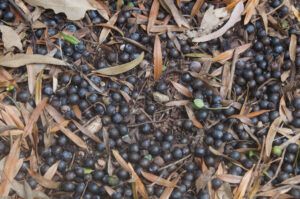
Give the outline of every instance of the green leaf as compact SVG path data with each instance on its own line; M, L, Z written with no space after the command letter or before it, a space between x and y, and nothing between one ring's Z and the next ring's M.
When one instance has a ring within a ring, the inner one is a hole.
M127 6L134 7L134 3L133 2L129 2L128 1Z
M72 44L75 45L80 43L80 40L79 40L75 37L71 35L66 35L68 34L61 33L61 34L63 38L63 39Z
M249 151L249 157L253 157L255 155L253 151Z
M284 29L288 28L289 25L287 21L283 21L281 24L281 27Z
M167 67L164 65L163 64L162 69L163 72L166 71Z
M205 105L202 99L195 99L194 101L194 105L196 109L201 109L205 107Z
M111 67L97 70L95 72L106 75L116 75L124 73L132 69L138 65L139 64L140 64L144 57L144 52L142 52L136 59L128 63Z
M14 86L12 85L8 87L6 87L6 91L10 91L14 89Z
M117 176L109 176L108 179L108 183L110 186L114 186L118 184L119 184L119 180Z
M87 168L82 168L84 169L84 173L87 174L89 174L93 172L95 170Z
M149 160L152 160L152 155L148 154L149 155L145 155L144 157Z

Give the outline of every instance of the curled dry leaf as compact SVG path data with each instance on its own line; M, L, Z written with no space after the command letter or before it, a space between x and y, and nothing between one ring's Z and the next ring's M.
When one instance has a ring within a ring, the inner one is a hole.
M91 132L86 128L84 127L74 120L72 120L73 122L76 126L83 134L87 136L93 140L98 143L102 143L102 142L96 135Z
M171 187L171 188L176 186L176 184L174 184L170 181L163 178L159 176L153 175L153 174L142 171L141 170L141 174L144 175L142 176L151 182L153 183L167 187Z
M11 187L11 183L17 173L15 165L16 165L19 157L20 151L20 138L18 138L13 144L7 157L5 161L5 165L3 169L3 171L1 177L0 191L0 195L1 197L5 197L8 196Z
M79 118L80 122L82 119L82 115L81 110L80 110L78 105L76 104L77 105L73 105L72 107L75 115L78 120Z
M106 68L95 71L95 72L106 75L116 75L121 74L130 70L137 66L139 64L140 64L144 57L144 52L142 52L136 59L128 63L111 67Z
M242 1L239 1L239 2L235 7L228 21L223 27L216 31L207 35L206 35L192 39L194 40L191 41L196 42L204 42L217 38L221 36L230 28L236 23L241 20L241 15L244 10L244 6Z
M41 185L46 188L53 189L57 189L60 184L60 182L57 182L47 179L34 171L28 168L27 169L28 173L30 174L32 178L33 178Z
M176 82L171 80L172 81L170 81L176 90L185 96L188 97L192 98L193 96L193 95L189 89L180 84Z
M65 13L68 19L71 20L78 20L83 19L87 10L95 10L95 8L86 0L76 0L76 4L73 0L50 0L52 1L44 0L25 0L25 2L26 2L32 6L38 7L36 6L42 7L46 9L52 9L56 14L59 13Z
M158 14L159 8L159 0L153 0L153 1L150 12L148 20L147 31L148 35L149 34L151 30L154 25Z
M275 119L272 123L269 129L266 139L266 143L265 148L266 146L265 150L267 157L270 157L272 149L272 144L274 140L275 136L277 132L277 128L278 128L282 121L281 117L279 117Z
M46 172L44 175L44 178L47 179L51 180L54 176L57 170L58 166L60 162L61 161L58 161L52 165Z
M158 92L154 92L152 93L154 101L161 103L169 101L169 97L166 95L162 94Z
M109 17L110 13L108 8L105 3L102 2L102 0L89 0L87 1L91 4L90 5L97 9L98 13L106 20L109 20Z
M247 171L245 175L243 177L241 181L240 185L237 190L234 196L234 199L240 199L244 198L244 196L246 192L247 189L249 189L248 184L249 184L252 177L253 177L252 173L253 175L253 167L251 170Z
M203 128L202 124L198 121L197 120L195 116L193 111L189 106L185 105L185 107L187 114L189 118L193 123L196 127L201 128Z
M31 54L24 54L20 53L18 54L9 54L5 56L1 56L0 59L0 65L12 68L16 68L29 64L35 64L33 63L40 64L50 64L55 65L68 66L69 64L63 61L52 57L47 55Z
M153 55L154 57L154 79L155 81L159 79L161 75L162 71L162 54L161 43L158 35L155 36L154 49Z
M21 52L23 49L23 45L22 47L21 39L17 33L10 27L5 25L0 25L0 31L2 34L2 40L7 51L8 50L13 50L10 48L15 47L17 47Z

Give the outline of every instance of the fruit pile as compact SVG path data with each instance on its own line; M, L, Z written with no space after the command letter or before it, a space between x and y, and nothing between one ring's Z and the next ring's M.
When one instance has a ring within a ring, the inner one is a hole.
M159 31L158 35L147 32L146 24L155 0L146 2L124 0L119 10L119 1L112 1L107 8L112 16L108 22L101 12L89 10L81 21L71 21L62 13L55 14L51 9L44 10L35 24L26 29L20 27L24 21L17 8L22 5L31 13L38 12L38 7L23 2L16 5L4 0L0 4L0 25L18 27L25 52L63 60L67 66L57 66L40 63L29 63L23 66L13 68L1 63L1 57L8 52L4 47L4 31L0 47L0 67L1 102L0 127L1 136L0 143L1 168L4 168L5 158L11 156L14 141L22 139L18 158L22 161L13 179L26 187L26 181L32 191L41 191L50 198L80 198L89 199L112 198L149 198L192 199L227 198L300 198L299 180L300 170L299 145L300 111L300 50L299 23L290 8L299 9L299 2L289 6L278 0L268 1L265 6L266 12L270 14L272 27L267 30L264 19L257 15L245 26L242 19L221 36L205 42L195 43L191 38L183 39L184 31ZM186 21L192 26L199 26L201 15L211 8L221 8L227 6L217 1L205 1L194 18ZM158 11L156 19L161 26L176 26L177 22L162 6ZM159 80L154 80L153 68L157 47L157 38L161 45L162 72ZM184 1L174 7L185 16L190 14L200 1ZM121 70L131 67L113 76L102 71L113 71L113 66ZM13 187L7 195L24 197ZM9 51L14 54L21 53L20 48ZM0 183L0 196L4 187L8 185ZM103 40L99 42L98 35L107 35ZM237 48L247 45L245 49L238 52ZM131 66L142 57L141 61Z

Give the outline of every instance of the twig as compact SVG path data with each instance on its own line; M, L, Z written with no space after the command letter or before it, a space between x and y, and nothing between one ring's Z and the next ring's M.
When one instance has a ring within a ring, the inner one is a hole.
M191 155L190 153L189 155L188 155L185 157L181 159L167 165L157 170L160 171L161 171L173 165L179 164L178 163L183 161L192 156Z

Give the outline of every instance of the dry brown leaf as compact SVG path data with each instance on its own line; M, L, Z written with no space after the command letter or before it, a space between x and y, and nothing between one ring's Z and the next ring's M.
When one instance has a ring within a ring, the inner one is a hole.
M127 163L116 150L112 150L112 152L115 158L122 168L126 170L126 171L130 173L131 171L131 170Z
M54 58L50 56L45 55L33 54L24 54L21 53L17 54L8 54L5 56L1 56L0 59L0 65L12 68L15 68L29 64L35 64L33 63L40 64L50 64L57 65L68 66L69 64L61 60Z
M106 147L106 151L108 155L107 166L107 172L109 175L110 176L111 176L113 172L113 168L112 164L111 155L110 145L109 136L106 128L103 128L102 130L103 140Z
M21 115L21 114L17 108L15 106L5 105L4 108L6 112L11 118L17 126L20 129L24 129L24 125L22 120L20 119Z
M300 175L297 175L297 176L290 178L289 178L282 182L282 184L289 184L290 185L295 184L299 184L300 182Z
M81 110L80 110L78 105L76 104L77 105L73 105L72 107L75 115L77 119L79 119L81 122L82 118Z
M269 129L266 139L265 152L267 157L270 157L272 149L272 144L274 140L275 136L277 132L277 128L278 128L282 121L281 117L279 117L275 119L272 123Z
M201 36L202 37L197 37L192 40L194 42L204 42L217 38L221 36L236 23L241 20L241 15L244 10L244 6L242 1L240 1L235 7L233 10L231 15L228 21L223 27L216 31L207 35Z
M94 134L88 130L88 129L81 125L77 122L74 120L72 120L73 122L76 126L83 134L87 136L93 140L98 143L102 143L102 141Z
M109 19L109 17L110 13L108 8L105 3L102 2L102 0L88 0L89 4L93 7L97 9L98 12L104 19L108 21Z
M197 178L195 182L196 188L196 193L199 193L200 190L205 187L211 178L213 174L213 170L212 169L208 169L204 171L203 172L198 178Z
M28 64L26 65L28 77L28 87L30 94L33 94L35 86L36 76L34 69L34 65L30 64ZM33 54L32 49L30 46L27 48L27 52L25 53L29 54Z
M6 50L12 50L12 47L17 47L21 52L23 49L23 45L22 47L21 39L17 33L10 27L5 25L0 25L0 31L2 34L2 40L4 44L4 46Z
M156 81L160 78L162 71L162 54L161 43L158 35L155 36L154 49L153 55L154 57L154 80Z
M167 187L162 194L161 193L160 199L168 199L171 195L174 189L173 187ZM179 174L175 179L173 179L171 183L176 184L177 184L183 173Z
M142 176L151 182L157 184L157 185L161 185L167 187L174 187L177 185L175 184L174 184L170 181L163 178L159 176L157 176L153 174L142 171L141 170L141 174L144 175Z
M148 194L143 183L139 177L134 170L131 164L129 162L128 166L130 170L130 172L134 179L136 180L138 192L140 193L143 199L148 199L148 197L149 199Z
M234 54L234 52L235 50L237 54L240 54L244 52L252 46L251 42L246 44L242 45L238 47L235 49L231 49L219 54L219 55L216 56L211 59L212 62L215 62L226 63L224 62L232 58Z
M203 128L202 124L198 121L197 120L195 116L193 111L189 106L185 105L185 107L187 114L189 118L193 123L196 127L201 128Z
M271 111L269 110L260 110L258 111L249 113L247 116L247 117L251 118L256 117L262 114Z
M244 21L244 25L248 24L255 11L255 7L258 5L259 1L260 0L250 0L249 2L248 0L244 13L246 13L246 15Z
M187 21L182 15L178 9L176 7L176 5L175 5L173 0L161 0L162 3L163 1L163 3L168 9L171 13L174 18L175 21L179 27L183 27L182 26L189 28L189 25Z
M107 24L102 23L100 24L95 24L95 26L102 26L103 27L112 29L120 33L123 38L124 36L124 34L122 30L115 26L111 24L105 23Z
M190 19L194 18L194 17L198 11L199 11L201 7L204 2L204 0L197 0L194 5L191 11L190 18Z
M112 196L115 191L115 190L110 187L105 185L104 188L106 192L107 192L110 197Z
M42 77L44 70L43 70L39 72L37 79L35 83L36 84L35 87L35 103L38 104L41 102L42 94Z
M287 108L284 96L282 96L280 101L279 110L280 117L281 117L283 121L287 121L288 120L290 122L292 122L293 119L292 112Z
M63 126L62 124L65 120L61 114L52 106L48 104L45 106L45 108L50 115L54 118L55 118L55 121Z
M180 84L176 82L171 80L172 81L170 81L176 90L180 93L187 97L188 97L192 98L193 96L193 95L189 89Z
M59 124L58 125L60 130L71 140L78 146L84 149L87 149L88 148L82 139L74 133L72 132L68 129Z
M100 34L99 39L99 44L102 44L107 37L111 30L110 28L105 28L107 27L103 28ZM118 16L119 13L118 12L116 13L111 17L107 23L108 24L113 26L116 23Z
M147 31L148 35L149 34L151 30L154 25L158 14L159 8L159 0L153 0L153 1L150 12L148 20Z
M131 99L132 100L130 96L128 95L129 94L122 90L119 90L120 93L126 101L128 103L130 103Z
M37 6L42 7L46 9L53 9L56 14L61 13L65 13L68 19L71 20L78 20L83 19L87 10L95 10L87 0L76 0L75 4L73 0L50 0L52 1L44 0L25 0L25 2L26 2L32 6L39 7Z
M27 169L27 170L31 177L35 179L39 184L46 188L51 189L55 189L59 187L60 183L61 182L57 182L47 179L34 171L28 168Z
M185 27L179 27L175 25L155 25L157 26L153 26L151 29L151 32L155 33L159 33L168 31L175 32L183 32L189 29Z
M176 101L171 101L165 104L165 106L181 106L188 105L190 102L190 100L180 100Z
M216 176L218 177L218 178L225 182L231 183L234 184L239 184L241 182L242 178L242 176L238 176L229 174L221 174Z
M30 134L31 134L35 123L36 123L40 115L46 104L48 100L48 98L44 98L36 107L31 115L29 120L28 123L24 129L23 139L24 138L25 138Z
M54 176L57 170L58 166L60 162L61 161L58 161L52 165L46 172L43 177L46 179L51 180Z
M128 71L132 69L142 62L142 61L144 57L144 52L142 52L137 58L130 62L120 65L115 66L102 69L96 70L95 72L106 75L116 75L121 74Z
M264 25L266 33L267 35L268 33L268 22L267 15L265 11L265 7L264 9L263 5L261 5L257 6L257 8L258 12L262 18Z
M234 195L234 199L240 199L244 198L244 196L246 192L247 189L249 189L248 184L249 186L250 181L253 176L252 177L253 171L253 167L252 169L246 172L241 181L240 185L237 190L237 191Z
M18 160L19 160L20 148L20 138L16 139L18 140L15 140L6 159L5 164L1 177L0 191L0 195L1 197L5 197L8 196L10 189L12 184L11 183L18 171L16 171L16 167L13 165L16 165Z
M295 61L296 53L297 42L297 38L295 34L292 34L290 39L289 52L290 57L291 61L295 62L293 61Z
M229 89L231 78L230 78L231 76L230 65L227 61L223 67L222 82L222 86L220 90L220 96L224 99L226 98L228 91L228 87Z
M228 118L234 118L238 119L242 122L250 126L253 126L253 122L248 116L237 114L233 115L232 115Z
M296 17L299 23L300 21L300 12L292 5L291 7L293 12Z

